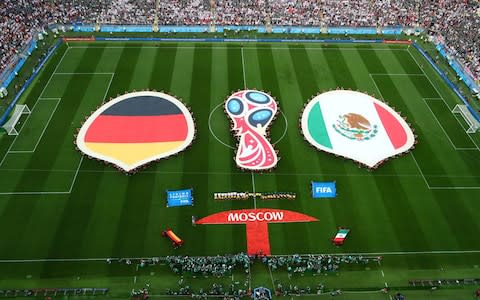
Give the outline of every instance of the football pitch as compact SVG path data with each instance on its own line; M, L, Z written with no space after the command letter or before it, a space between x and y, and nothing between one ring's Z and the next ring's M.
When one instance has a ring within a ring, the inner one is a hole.
M228 44L186 43L63 43L29 91L25 102L32 112L17 125L19 136L3 136L0 141L0 237L0 259L11 272L28 272L24 267L17 271L16 263L29 262L40 275L44 263L51 261L102 261L106 258L152 257L171 255L216 255L247 251L245 225L208 225L192 226L191 216L204 217L214 213L236 209L265 208L285 209L313 216L319 222L270 224L268 228L272 255L331 253L351 253L385 257L385 269L436 270L432 276L419 273L407 276L443 277L440 270L452 268L460 271L454 276L480 277L480 152L480 134L466 134L466 122L451 112L459 100L416 49L408 45L265 43ZM127 176L109 165L83 157L75 148L75 136L83 121L105 101L120 94L142 90L158 90L176 96L189 106L195 119L197 134L192 146L177 156L153 163L139 173ZM351 161L318 151L305 142L299 128L299 118L304 104L319 93L338 88L357 90L368 93L387 102L405 117L415 131L418 143L410 153L388 161L371 172ZM271 139L281 158L276 169L265 173L252 173L239 170L234 161L236 140L230 130L230 122L223 108L224 100L234 92L245 88L267 91L278 101L281 112L271 127ZM295 192L296 200L214 201L213 193L230 191L247 192ZM193 188L195 205L190 207L166 208L166 190ZM311 199L310 181L336 181L338 196L334 199ZM173 249L160 233L169 226L186 242L180 249ZM329 242L339 226L351 228L351 233L343 247L335 247ZM392 276L391 280L406 283L409 279ZM381 270L382 277L388 277L381 268L374 270L376 277Z

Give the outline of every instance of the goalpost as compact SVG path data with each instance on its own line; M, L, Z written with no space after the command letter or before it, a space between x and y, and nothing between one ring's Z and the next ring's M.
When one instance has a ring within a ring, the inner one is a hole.
M452 113L459 113L464 119L467 123L469 127L466 131L468 133L475 133L480 127L480 123L475 117L466 105L463 105L457 104L452 111Z
M8 135L18 135L18 131L15 128L15 126L22 115L26 114L30 114L31 112L27 105L23 104L21 105L17 104L11 117L2 127L6 130Z

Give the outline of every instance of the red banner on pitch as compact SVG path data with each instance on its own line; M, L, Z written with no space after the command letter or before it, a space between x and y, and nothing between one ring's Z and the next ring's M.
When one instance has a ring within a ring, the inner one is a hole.
M301 213L285 210L264 208L262 209L249 209L220 212L201 219L195 222L197 224L246 224L247 248L247 253L250 255L271 255L269 240L268 227L268 223L282 223L305 222L310 222L319 221L315 218Z

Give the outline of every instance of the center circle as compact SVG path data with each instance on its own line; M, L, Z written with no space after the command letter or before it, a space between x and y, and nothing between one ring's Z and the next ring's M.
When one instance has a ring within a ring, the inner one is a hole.
M215 111L217 111L220 107L224 105L224 103L222 102L213 108L209 114L208 123L209 130L212 135L218 142L226 147L231 149L235 149L235 147L231 145L227 142L221 140L215 133L212 128L211 121L212 121L212 117ZM284 114L282 110L279 110L281 115L283 116L285 123L285 127L283 132L281 136L274 142L272 142L272 145L275 145L281 141L285 136L287 132L288 128L288 121L285 114Z

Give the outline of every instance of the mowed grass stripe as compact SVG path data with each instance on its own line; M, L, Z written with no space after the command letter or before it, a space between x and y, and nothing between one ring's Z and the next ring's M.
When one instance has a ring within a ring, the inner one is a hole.
M293 101L287 95L282 93L280 86L288 83L290 74L282 68L289 68L283 65L285 61L277 61L276 62L271 45L257 52L261 75L261 88L269 92L279 103L279 107L284 111L288 111L286 104L289 101ZM280 224L276 225L269 225L270 244L272 253L281 253L283 249L288 248L290 242L295 245L297 241L305 238L305 235L292 235L292 224ZM283 176L257 176L256 185L256 191L266 192L273 191L281 191L298 190L296 183ZM275 147L279 152L280 157L284 156L293 159L288 146L288 137L279 143ZM281 159L276 169L284 168L288 165L293 166L291 161ZM258 206L266 207L271 206L272 202L258 202ZM281 208L285 208L285 204L279 202L275 206ZM288 53L283 50L278 53L282 52L286 59Z
M137 249L154 256L160 253L160 246L165 245L160 235L161 230L163 229L161 224L165 221L165 215L168 211L165 207L165 190L160 185L163 176L159 174L150 174L152 182L151 189L146 191L150 194L150 206L147 212L143 244L143 248ZM152 61L145 60L145 63L153 65L152 73L148 82L148 89L163 91L167 93L170 89L177 51L176 44L172 44L172 48L161 48L155 49L155 55ZM148 169L159 171L163 171L166 161L172 159L164 159L159 162L153 163ZM134 200L137 195L133 195Z
M298 131L293 129L298 122L299 118L298 112L302 109L303 102L299 80L296 75L295 65L300 64L296 58L306 54L290 49L283 51L272 50L272 56L277 72L276 78L278 83L276 88L278 88L281 101L280 106L286 117L290 126L284 137L277 145L280 152L279 156L285 158L279 161L279 165L274 172L278 191L296 192L298 201L282 200L274 202L276 206L284 209L296 211L309 215L310 213L307 208L309 196L309 186L310 182L309 178L293 176L275 175L277 171L281 173L295 173L303 169L303 160L299 159L295 144L302 143L303 139ZM320 223L301 223L285 224L271 227L279 230L283 229L285 238L274 236L285 244L283 247L276 249L278 254L281 248L281 253L287 249L292 249L292 253L300 253L301 249L310 248L315 241L308 237L315 236L316 229L318 230ZM283 116L278 121L278 128L281 133L286 123L282 122ZM306 75L312 79L312 73ZM266 202L267 205L272 204Z
M252 68L252 61L248 59L246 51L244 50L244 60L245 65L242 64L242 51L233 45L227 45L227 61L226 65L227 69L226 80L227 78L227 90L223 98L216 100L220 103L225 100L234 92L245 88L243 80L243 72L245 72L246 82L247 88L252 88L251 84L252 78L249 74ZM221 153L225 155L223 159L228 161L225 166L229 172L239 174L229 176L229 190L218 192L241 191L252 191L251 175L247 172L240 171L235 162L235 149L228 149L221 145L223 149ZM246 240L246 229L244 225L219 225L218 227L228 229L229 239L231 242L229 252L246 251L247 247ZM235 133L231 131L231 121L224 111L223 104L219 111L222 120L220 124L223 124L224 128L220 135L221 139L236 147L238 142L234 135ZM220 204L225 207L219 210L250 208L254 207L252 201L228 201L228 204ZM215 128L216 124L212 124Z
M344 222L354 223L356 228L362 225L358 217L359 214L368 222L376 219L376 217L370 209L368 203L362 203L363 196L371 194L370 189L377 190L372 196L379 195L383 201L393 198L402 198L403 188L399 185L397 177L377 177L373 176L370 180L374 180L375 186L370 185L368 181L363 186L361 181L356 182L355 178L351 179L348 186L355 187L355 193L349 194L346 201L354 202L348 205L353 206L354 210L358 212L356 216L352 216L344 220ZM341 86L351 88L356 90L358 85L351 74L357 74L357 79L364 78L370 79L366 71L362 77L355 69L359 68L358 64L354 66L348 65L341 55L335 55L335 59L331 61L331 67L336 66L342 71L341 74L344 75L339 83ZM401 233L400 224L393 223L395 230L391 232L385 228L377 232L373 229L374 234L373 237L373 242L378 247L381 239L384 244L387 240L394 245L401 244L398 237ZM387 213L388 218L383 217L384 220L394 220L395 216L392 213L391 207L387 207L386 211L384 210L383 214ZM363 66L368 66L374 56L370 56L370 59L363 62ZM359 241L355 248L365 247L367 243L363 243ZM367 241L372 238L366 235L361 238ZM411 211L407 204L403 210ZM347 79L352 83L343 84ZM348 188L347 193L354 189ZM358 190L364 190L360 193ZM367 249L371 246L368 244ZM381 169L377 171L381 172Z
M80 173L77 178L77 184L65 202L62 213L58 216L57 225L55 228L55 234L49 242L48 247L48 251L45 256L51 258L66 257L81 257L83 253L80 246L84 238L84 234L88 224L91 213L95 204L97 189L99 186L99 181L92 178L93 176L88 176L89 181L88 188L85 187L85 176ZM77 79L74 75L69 83L62 98L70 104L69 108L63 108L62 111L63 120L55 123L58 126L64 128L64 132L48 132L49 139L58 139L58 137L63 137L72 141L73 137L67 134L74 113L81 109L82 100L86 94L92 92L88 87L92 84L93 76L79 76ZM101 48L87 49L82 59L77 62L76 72L82 71L95 72L96 67L99 63L105 49ZM101 101L105 90L96 92ZM52 140L46 141L50 145L56 145ZM74 110L68 114L70 106Z
M19 238L23 233L27 224L25 221L32 217L34 211L31 207L35 207L37 201L40 201L38 196L17 197L13 196L9 200L9 204L5 210L2 220L9 223L2 224L2 228L8 224L18 224L8 231L7 235L13 235L9 239L14 244L19 242ZM65 137L64 132L68 130L68 126L62 125L62 118L64 120L75 113L77 107L74 101L71 106L71 110L62 111L63 115L58 123L53 123L48 133L44 138L43 142L52 145L52 149L46 149L41 147L32 155L26 168L31 169L36 168L39 163L42 165L46 164L51 166L54 160L46 162L44 161L46 157L55 157L60 150L58 147ZM32 180L34 181L36 190L43 191L43 186L48 176L38 176L32 178L32 174L28 172L24 172L17 184L16 190L22 190L22 186L31 183ZM83 59L87 60L94 59L85 52ZM58 135L51 136L51 131ZM70 83L73 89L73 79ZM24 201L18 201L23 197Z
M0 228L7 229L2 231L2 235L8 243L3 243L0 247L0 257L5 258L13 257L19 254L18 251L32 251L31 243L27 246L20 248L20 233L26 234L24 240L31 242L31 231L27 234L23 229L27 227L27 221L33 213L32 205L32 197L28 196L21 197L15 196L0 196L0 213L1 217L0 222ZM66 46L61 46L47 64L35 82L27 97L26 103L31 107L35 104L54 70L57 66L66 49ZM6 151L12 142L14 137L9 137L3 136L1 142L2 148L6 149L4 154L2 150L2 155L6 154ZM37 236L43 236L42 233L37 231ZM49 213L44 212L46 216L50 217ZM18 230L15 226L20 222ZM15 248L17 251L10 251ZM38 199L38 196L33 199Z
M474 216L475 212L470 208L469 203L470 197L461 197L462 192L454 190L444 191L434 191L436 200L442 211L453 233L452 235L457 241L458 248L468 249L471 245L471 233L480 231L480 222ZM449 169L446 173L447 177L442 177L442 182L448 186L454 186L456 182L456 178L450 178L449 174L458 174L457 170L465 168L470 171L464 175L472 175L473 186L479 186L478 168L475 167L476 159L472 157L472 161L463 157L464 164L458 160L463 152L449 151L449 145L445 142L443 146L432 146L436 152L443 154L442 165ZM434 126L434 120L430 120L431 126ZM461 225L457 220L464 220ZM433 85L429 85L433 91L434 89ZM427 160L427 154L423 157ZM433 151L428 151L431 155ZM428 138L428 132L425 137ZM451 201L455 201L454 205ZM452 218L454 214L456 217Z
M35 168L37 163L41 165L46 164L45 168L51 167L56 158L60 153L60 151L64 151L61 146L66 139L70 139L69 144L72 145L73 137L66 134L70 126L64 123L70 124L70 120L75 114L78 108L79 98L81 99L83 94L82 91L75 90L73 94L67 94L65 98L68 104L62 111L54 121L42 140L42 147L38 147L36 152L32 154L32 158L28 168ZM32 215L27 218L24 216L23 221L16 226L14 230L21 230L29 223L25 221L37 217L36 213L41 213L49 210L41 208L48 202L39 202L41 197L35 196L31 196L32 201L28 210ZM39 244L37 248L33 249L29 248L24 248L15 254L21 257L37 257L37 255L47 255L50 239L45 239L42 244ZM39 176L33 180L38 184L37 189L41 191L44 189L44 184L49 176ZM50 215L51 220L48 224L56 223L60 215ZM69 86L72 90L79 81L72 78L70 82ZM82 60L88 60L95 59L90 55L85 52ZM43 232L40 230L37 234L46 236L50 236L50 232ZM44 143L53 145L54 149L48 149L43 146ZM21 233L17 232L17 241L20 241ZM65 203L60 201L56 204L60 207ZM20 209L18 202L11 204ZM27 185L31 178L24 178ZM38 205L38 211L31 208ZM24 237L28 239L31 232ZM21 188L21 181L18 187ZM87 85L89 81L85 79ZM49 190L46 186L45 190ZM45 230L49 227L44 227Z
M115 233L120 220L121 209L126 187L126 176L120 172L102 172L105 170L113 170L113 166L106 166L105 163L94 159L84 159L82 166L82 170L95 170L96 172L80 173L77 179L77 183L74 188L74 194L81 199L85 197L93 198L94 202L83 237L80 253L85 257L100 256L111 256L115 252L114 243L116 237ZM130 65L123 63L130 57L129 53L121 49L107 49L103 52L101 62L96 66L96 71L107 66L109 71L116 73L106 97L107 99L125 91L127 87L123 84L125 75L130 76L129 69ZM102 90L98 91L97 105L100 106L106 91L107 86Z
M291 175L297 178L297 185L298 185L296 205L300 204L301 212L318 218L319 222L309 224L305 224L306 235L310 241L328 241L328 239L337 226L329 201L325 201L317 199L312 199L311 194L310 181L331 180L333 178L327 178L321 174L324 169L319 157L326 154L322 153L310 146L303 138L299 129L297 130L301 115L294 112L301 112L304 104L308 102L312 97L320 92L319 83L325 79L326 69L326 61L322 60L315 70L314 68L315 64L310 53L314 51L307 51L304 46L297 48L291 46L289 52L292 62L292 67L295 73L299 99L296 103L294 110L289 110L289 113L298 118L289 121L289 132L294 140L293 145L298 144L303 147L295 147L294 153L295 157L287 158L294 161L296 172L301 172L310 166L319 175L308 177ZM321 249L329 244L322 242L317 244L322 245ZM311 247L316 248L312 244Z
M131 253L128 255L134 255L145 252L145 244L146 232L148 228L148 219L150 212L151 205L155 200L160 201L161 195L152 192L155 185L155 174L140 173L135 176L129 176L127 182L126 190L123 196L123 206L120 216L121 223L117 230L117 235L114 248L118 248L119 253ZM125 73L125 83L129 91L149 89L149 85L154 79L152 62L155 58L155 49L147 48L133 48L124 51L133 51L129 60L131 67L130 77L127 82L128 75ZM161 230L157 227L157 234ZM149 168L154 169L154 165ZM132 243L136 246L132 248Z
M390 215L392 220L408 220L408 223L400 222L394 222L396 234L401 243L402 249L430 249L429 241L431 241L431 236L427 238L424 232L425 228L422 216L415 211L420 208L422 204L428 205L428 199L421 201L422 190L426 190L424 183L418 177L413 180L401 179L390 180L378 177L377 182L378 188L382 190L383 197L386 205L386 210ZM380 92L391 105L408 116L409 111L406 103L410 99L415 99L414 93L407 98L401 98L407 91L402 89L403 93L395 86L392 80L389 76L374 76L373 80L376 82ZM379 68L383 67L383 74L393 73L391 67L398 71L400 67L394 55L387 61L379 59L378 53L374 51L367 66L374 64ZM405 167L401 165L400 163L394 164L395 170L400 173L405 171ZM412 166L407 169L412 170L414 162L411 158L409 164ZM407 73L403 69L400 74ZM407 161L404 158L403 162L404 166ZM415 92L414 87L409 93ZM410 232L415 232L413 238ZM393 209L396 205L398 209Z
M347 174L354 172L364 175L361 177L351 177L346 180L339 180L339 197L340 201L333 201L333 210L340 211L346 211L348 214L340 214L337 212L337 226L345 226L351 228L362 228L342 251L352 251L352 249L361 249L367 245L373 249L380 249L387 238L393 246L398 243L391 231L391 226L386 225L379 228L378 222L389 221L388 215L380 209L383 206L376 206L375 203L381 202L382 196L376 187L374 178L375 174L370 174L365 168L361 167L351 171L345 169ZM369 81L368 72L362 59L358 56L358 52L368 52L366 51L350 51L338 53L340 55L334 55L335 59L330 61L330 73L342 72L340 74L348 74L347 78L342 81L346 83L336 82L341 86L355 90L366 90L372 87ZM380 173L391 174L391 170L385 169L383 165L379 170L373 172ZM345 167L350 168L356 164L350 162ZM354 186L355 193L351 192ZM338 221L339 215L341 222Z
M212 49L211 71L211 76L210 87L211 91L210 112L219 105L218 109L212 114L212 122L209 124L214 134L225 143L229 143L232 136L230 132L230 121L224 112L223 103L226 97L236 90L243 86L242 62L239 49L232 49L227 47L223 49ZM214 174L208 182L209 195L198 200L204 208L201 217L203 217L218 212L247 207L252 203L248 201L217 201L213 200L213 192L244 191L249 188L249 183L236 179L237 176L229 176ZM206 235L214 237L224 237L222 238L213 238L210 243L212 248L219 253L233 253L241 249L246 249L245 238L245 228L241 225L206 225ZM220 143L214 138L212 133L209 132L209 143L208 160L209 170L230 171L233 163L231 149ZM229 82L230 69L234 73L233 78L238 80ZM239 183L245 185L242 187L238 187ZM237 177L245 177L241 175Z
M433 208L436 205L432 201L430 192L426 193L422 192L422 184L416 183L408 183L404 180L400 182L403 188L408 191L401 194L397 194L396 200L396 204L402 204L407 210L406 212L402 207L398 213L407 214L400 218L408 221L408 224L404 224L403 229L403 234L401 228L397 233L401 235L402 240L413 242L408 248L416 247L416 249L422 249L422 243L425 250L426 249L432 248L432 243L436 243L436 239L430 235L426 235L426 232L431 232L432 228L429 226L434 218ZM413 87L406 88L405 86L400 87L396 85L391 77L386 76L382 76L378 79L375 77L378 86L383 96L390 101L395 108L410 117L413 110L416 114L420 107L421 103L415 100L421 98L420 93ZM411 230L415 230L415 238L418 238L417 242L412 237ZM423 145L429 146L429 143L419 138ZM392 65L399 64L397 61L391 61L388 66ZM445 229L444 224L441 223L437 226ZM417 149L414 150L415 156L418 157ZM386 69L387 63L382 61ZM452 240L448 243L455 244ZM400 80L410 80L408 76L407 79ZM413 229L414 225L418 229ZM391 207L395 204L390 203ZM401 88L403 93L399 92ZM419 127L414 125L415 129ZM428 222L424 221L431 220Z
M179 48L177 50L171 75L171 81L167 92L182 100L187 106L191 106L190 91L192 82L194 53L194 48ZM174 250L169 239L157 238L157 246L153 249L158 249L157 253L164 255L178 254L187 252L196 253L194 248L188 247L195 245L195 240L185 238L185 231L177 225L182 223L186 227L184 222L190 222L179 217L179 212L183 209L190 209L185 207L175 208L165 208L167 203L163 202L164 206L160 211L158 215L158 230L164 230L168 227L172 228L176 234L187 242L181 249ZM159 163L159 167L166 171L172 171L172 174L158 174L157 179L157 187L156 192L166 198L166 190L184 189L182 180L185 156L189 153L191 148L189 148L177 156L172 157ZM192 110L193 117L197 118L197 113ZM188 187L192 187L196 183L192 182ZM199 139L195 139L193 143L197 143ZM196 123L198 127L198 119Z
M445 140L444 147L438 147L438 143L430 139L435 138L430 133L430 128L437 128L438 123L432 115L430 118L431 112L427 104L420 98L424 97L428 97L429 94L438 96L433 86L429 83L428 78L422 76L424 83L422 87L421 97L411 95L411 99L418 99L415 101L410 101L406 103L412 108L411 111L416 114L416 121L428 125L424 127L425 138L429 139L429 143L437 146L433 147L436 153L446 170L446 174L458 175L459 176L465 175L469 176L476 173L480 165L480 160L471 160L468 153L460 152L456 151L451 147L450 143ZM431 186L480 186L479 178L463 178L452 176L448 178L444 177L440 178L428 178ZM399 89L401 88L413 92L416 88L409 88L417 82L419 82L419 78L410 76L403 76L400 78L395 76L395 83ZM397 61L391 64L404 65ZM406 57L405 59L412 61L412 57ZM428 87L429 90L425 90L425 86ZM458 134L464 134L462 130Z
M369 177L345 177L337 180L337 187L339 195L336 201L331 201L331 207L334 217L337 226L343 226L349 228L359 228L363 227L365 222L370 222L374 217L371 216L372 211L368 209L369 206L362 202L364 195L369 194ZM358 90L358 83L351 73L358 73L357 66L348 65L344 51L332 51L325 54L329 70L332 73L338 87L346 89ZM364 232L359 232L358 238L353 239L341 250L347 252L353 249L361 249L367 245L370 239L379 239L376 235L370 236ZM350 161L341 164L342 168L338 167L342 174L360 174L365 175L368 171L363 168L358 168L354 162ZM335 160L341 160L341 158L335 158ZM338 48L337 45L332 48Z
M382 193L377 186L376 175L392 174L396 174L396 170L393 167L393 163L389 161L370 173L364 166L358 169L364 176L357 178L351 178L347 188L354 186L356 191L351 198L344 199L353 207L347 209L354 211L355 216L350 219L356 221L352 228L362 227L361 232L356 232L354 242L349 250L357 249L366 245L370 249L380 251L383 249L386 241L394 247L398 247L399 243L394 233L395 231L391 223L390 215L386 212ZM369 75L370 71L370 60L368 59L371 55L372 51L349 51L347 52L342 52L345 63L348 68L357 89L362 92L371 93L375 90L375 86ZM391 176L386 180L399 180L395 176ZM343 190L338 191L343 194Z
M192 79L189 98L192 110L195 111L195 117L197 124L208 124L209 109L211 100L211 89L210 89L212 77L212 49L199 49L197 45L194 51L193 62ZM209 170L209 162L212 157L209 154L209 141L210 133L207 126L199 126L197 129L196 141L185 155L183 163L183 170L205 171ZM178 208L178 231L182 232L183 237L191 243L195 241L205 240L208 236L208 230L207 226L198 226L192 229L190 221L193 214L193 207ZM181 178L181 182L182 188L194 187L194 193L195 197L201 200L210 198L210 192L208 188L210 177L196 174L184 173ZM195 246L196 250L200 253L204 253L208 252L207 243L198 242ZM200 202L204 212L207 206ZM194 182L196 185L192 186Z
M144 229L144 224L150 201L149 190L141 187L142 184L146 184L150 189L148 178L152 176L130 176L126 181L125 192L120 195L116 200L118 203L115 209L118 209L120 217L114 232L111 233L116 237L112 240L113 244L113 253L116 255L135 255L138 248L143 249ZM142 48L124 48L122 54L121 61L128 61L127 66L122 66L116 71L115 86L121 85L128 92L134 91L134 85L142 85L143 82L150 79L150 73L147 69L144 73L140 73L140 65L139 61L142 54ZM106 174L103 176L115 176L116 174ZM132 191L137 187L136 194ZM132 248L132 243L136 245Z

